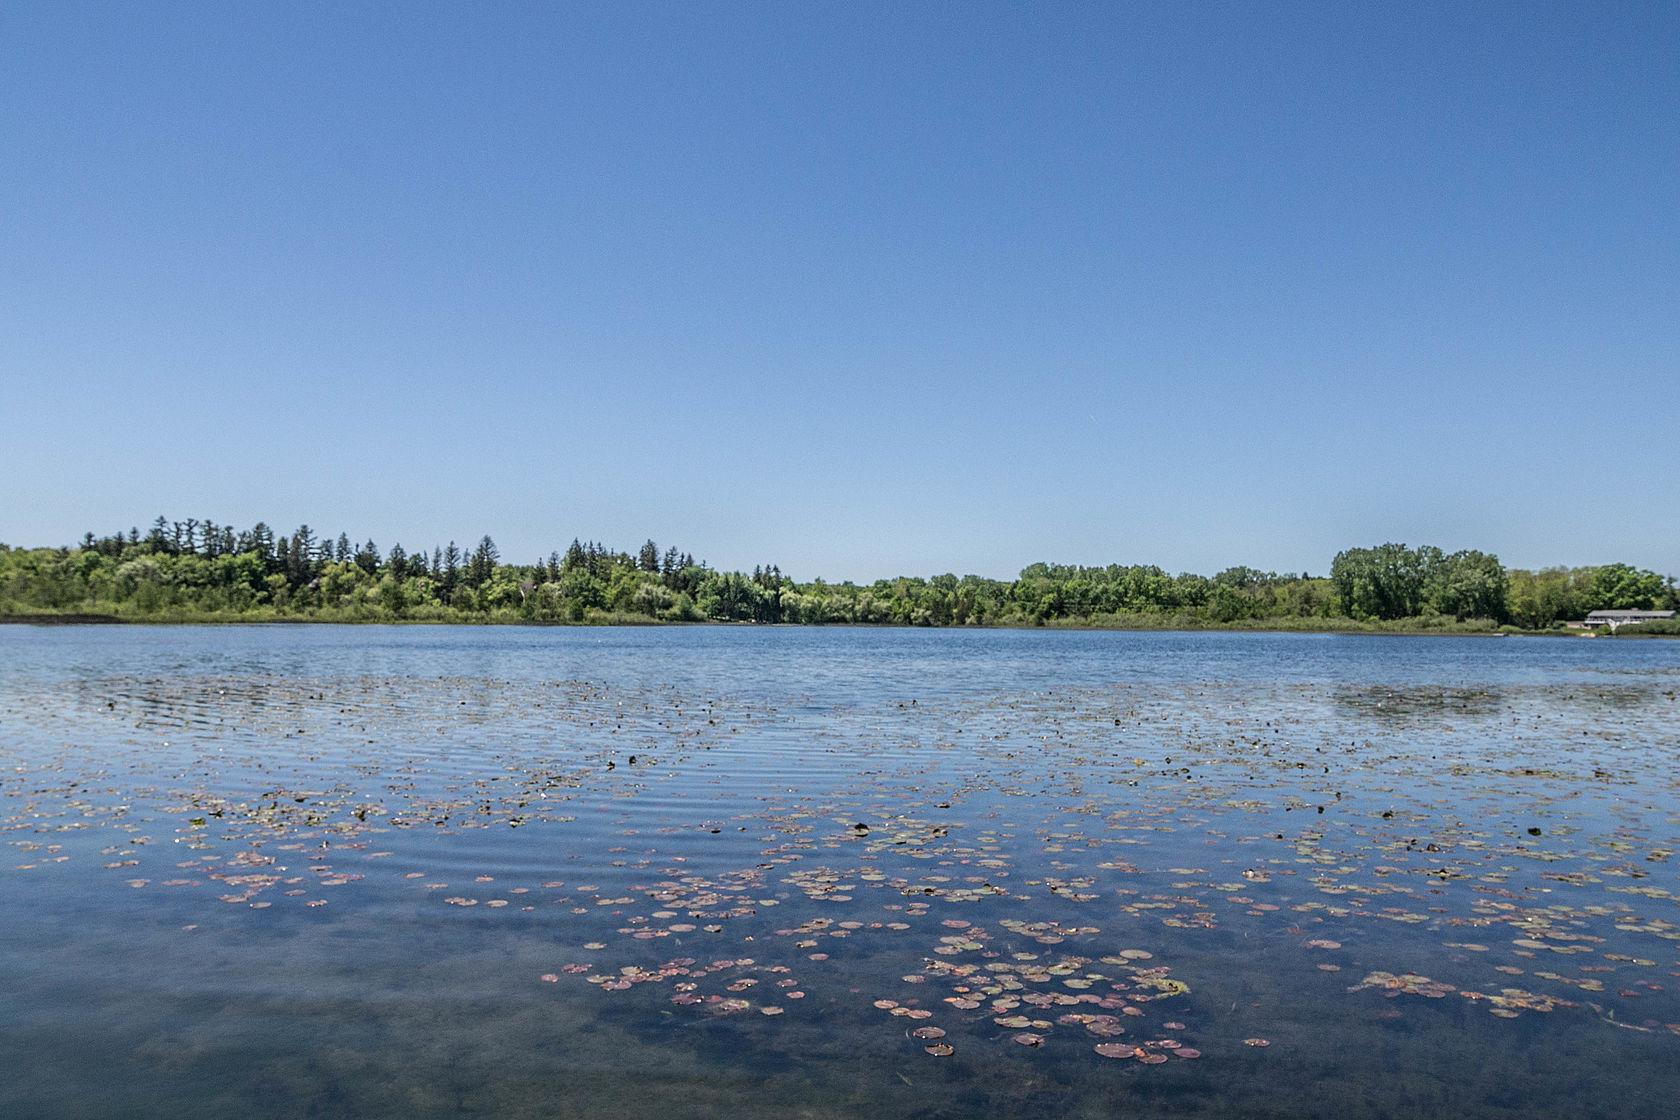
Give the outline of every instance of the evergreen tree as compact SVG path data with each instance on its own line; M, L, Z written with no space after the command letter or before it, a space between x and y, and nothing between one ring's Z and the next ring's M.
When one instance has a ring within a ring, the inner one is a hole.
M306 565L312 563L317 551L317 539L308 525L304 523L292 536L291 560L294 565Z
M271 569L276 563L276 544L273 532L265 523L260 521L247 533L248 540L240 542L239 552L255 551Z
M293 588L298 588L307 584L314 577L313 540L307 525L301 527L291 538L285 568L286 578Z
M455 542L451 540L443 553L442 559L443 565L440 583L444 594L446 598L453 591L458 580L461 554Z
M476 588L488 582L494 573L499 554L490 535L485 535L476 547L468 564L467 577L468 585Z

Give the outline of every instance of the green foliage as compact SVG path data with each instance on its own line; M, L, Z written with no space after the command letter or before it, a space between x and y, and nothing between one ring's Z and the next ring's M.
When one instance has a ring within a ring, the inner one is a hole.
M1438 549L1430 549L1431 557L1424 580L1424 602L1428 613L1452 616L1457 619L1482 618L1503 621L1508 617L1506 572L1497 557L1477 551L1464 550L1443 557Z
M454 544L411 553L396 544L384 558L371 540L354 547L347 533L324 539L306 526L280 535L261 523L242 533L208 520L170 521L160 517L145 536L135 529L100 539L88 534L78 548L0 549L0 615L62 614L169 620L267 620L588 623L640 621L955 626L1093 626L1138 628L1395 629L1481 632L1506 622L1539 630L1599 608L1674 607L1674 582L1628 565L1507 572L1492 554L1390 544L1338 553L1328 579L1232 567L1209 577L1146 565L1085 566L1034 563L1010 581L950 573L882 580L869 584L792 581L773 563L748 573L715 571L686 554L648 540L633 554L578 540L529 566L503 564L489 535L467 553Z
M1601 609L1680 609L1673 578L1666 579L1653 572L1618 563L1600 566L1575 568L1554 567L1535 571L1515 570L1508 574L1507 595L1512 620L1527 629L1552 628L1566 621L1583 619L1590 611Z
M1665 594L1664 580L1654 572L1636 569L1624 564L1616 563L1599 567L1595 570L1592 583L1593 609L1655 609Z
M1418 554L1402 544L1388 543L1373 548L1351 549L1337 554L1331 566L1331 582L1344 613L1350 617L1383 620L1415 616L1422 612L1423 572Z
M1508 616L1506 573L1496 557L1469 549L1448 555L1433 545L1414 549L1392 542L1373 547L1344 550L1332 560L1331 583L1344 615L1359 619L1390 620L1448 614L1456 619L1483 618L1502 621Z
M1528 629L1547 629L1565 620L1583 618L1592 607L1587 606L1594 598L1591 587L1594 569L1571 569L1563 567L1554 567L1537 571L1515 570L1509 573L1507 583L1507 600L1512 621Z
M1653 620L1641 623L1621 626L1613 635L1619 638L1624 637L1680 636L1680 618L1661 620Z

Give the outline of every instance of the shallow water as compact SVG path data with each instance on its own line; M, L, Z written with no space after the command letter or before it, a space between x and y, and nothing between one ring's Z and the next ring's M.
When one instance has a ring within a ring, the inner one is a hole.
M9 981L0 995L0 1115L766 1115L1553 1116L1662 1114L1680 1089L1680 914L1675 913L1680 643L1291 635L693 628L665 629L0 627L0 963Z

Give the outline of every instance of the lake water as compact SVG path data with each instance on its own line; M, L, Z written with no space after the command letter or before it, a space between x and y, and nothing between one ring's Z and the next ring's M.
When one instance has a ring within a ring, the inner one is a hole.
M944 1116L1549 1117L1670 1115L1680 1093L1680 796L1680 642L1350 636L729 628L559 629L404 627L0 628L0 1116Z

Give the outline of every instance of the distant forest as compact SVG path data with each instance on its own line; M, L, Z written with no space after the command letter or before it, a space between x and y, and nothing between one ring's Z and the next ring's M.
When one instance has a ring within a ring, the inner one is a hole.
M690 554L647 541L633 553L579 540L530 564L505 563L490 535L466 549L453 542L424 551L318 535L306 525L286 536L261 523L243 531L209 521L159 519L150 527L99 538L89 532L77 547L15 548L0 544L0 617L58 616L162 621L521 622L547 623L728 622L950 626L1056 625L1182 628L1545 630L1600 608L1680 609L1674 578L1622 564L1532 571L1504 568L1493 554L1391 544L1344 550L1333 559L1328 577L1231 567L1212 576L1173 574L1151 565L1088 567L1037 562L1009 581L955 574L887 579L868 584L794 581L772 563L747 573L716 571Z

